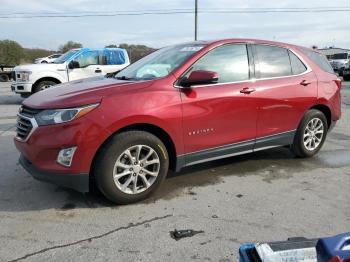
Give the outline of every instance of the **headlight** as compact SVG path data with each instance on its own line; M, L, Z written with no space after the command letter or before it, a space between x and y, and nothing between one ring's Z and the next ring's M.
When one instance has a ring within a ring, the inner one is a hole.
M67 109L59 109L45 110L36 115L35 118L39 126L57 124L71 121L75 119L77 119L85 115L97 107L100 104L91 104L93 105L88 105L80 107Z
M23 81L29 81L29 75L32 73L29 71L23 71L18 73L19 75L19 76L18 80Z

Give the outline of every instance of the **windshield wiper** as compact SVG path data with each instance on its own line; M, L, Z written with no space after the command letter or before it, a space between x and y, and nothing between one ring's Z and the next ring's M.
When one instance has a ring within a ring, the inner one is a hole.
M120 76L116 77L116 79L121 80L131 80L135 79L130 77L124 76Z

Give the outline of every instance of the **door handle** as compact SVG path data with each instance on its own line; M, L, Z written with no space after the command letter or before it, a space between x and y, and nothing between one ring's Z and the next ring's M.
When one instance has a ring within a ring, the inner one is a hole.
M101 69L97 68L95 71L95 73L101 73L102 72Z
M242 89L241 88L240 93L246 94L249 94L257 90L247 87L246 87Z
M302 80L300 83L300 85L305 86L309 85L312 83L306 80Z

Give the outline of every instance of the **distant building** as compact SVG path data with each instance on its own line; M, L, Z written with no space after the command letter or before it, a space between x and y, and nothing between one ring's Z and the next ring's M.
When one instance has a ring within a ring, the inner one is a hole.
M350 49L338 48L334 47L330 47L328 48L316 49L327 57L327 59L331 60L334 56L334 55L350 53Z

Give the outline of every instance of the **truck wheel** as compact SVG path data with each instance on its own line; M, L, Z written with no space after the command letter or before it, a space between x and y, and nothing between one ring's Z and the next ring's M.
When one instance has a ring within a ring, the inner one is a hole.
M0 82L5 82L9 81L9 79L8 75L4 74L1 74L0 77Z
M350 81L350 75L345 75L344 77L343 75L343 80L346 81Z
M48 80L43 80L45 81L40 81L39 84L38 82L34 88L34 93L37 93L38 92L46 89L57 84L56 82Z
M295 135L293 144L292 146L292 150L296 156L304 158L311 157L317 153L321 148L325 140L327 134L328 128L327 120L324 114L320 111L315 109L310 109L304 116L299 126Z
M95 162L93 171L98 187L105 196L110 200L119 204L127 204L139 201L144 199L151 195L160 185L167 175L169 164L169 158L166 148L160 139L150 133L141 131L128 131L117 134L109 140L99 153Z

